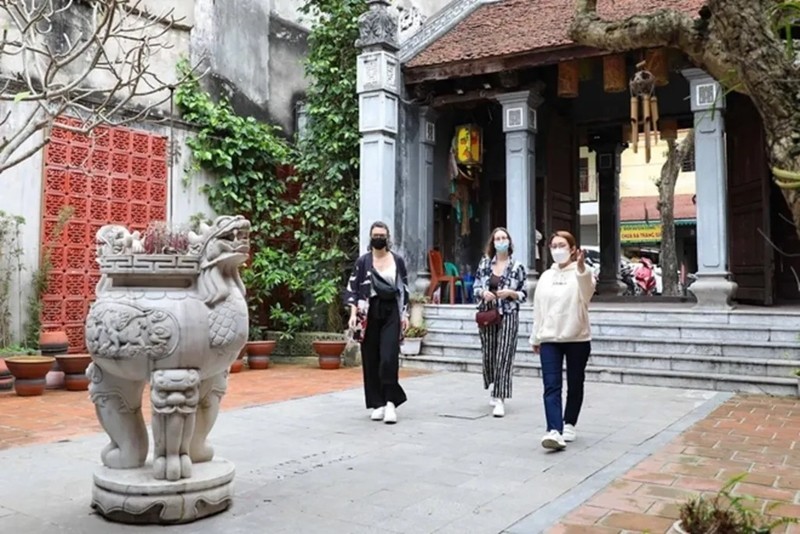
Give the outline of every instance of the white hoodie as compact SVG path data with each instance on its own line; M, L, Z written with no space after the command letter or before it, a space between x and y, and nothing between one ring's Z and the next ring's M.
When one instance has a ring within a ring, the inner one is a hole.
M595 282L592 270L587 266L582 274L577 271L577 262L572 262L563 269L556 264L542 274L536 286L534 300L534 325L530 340L532 345L550 342L576 342L589 341L591 337L588 309L588 305L594 293Z

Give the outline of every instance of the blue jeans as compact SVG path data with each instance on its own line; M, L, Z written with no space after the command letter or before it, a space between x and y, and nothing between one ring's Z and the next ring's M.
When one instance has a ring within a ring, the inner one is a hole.
M589 341L584 342L542 343L540 347L540 356L544 389L543 397L547 426L547 431L556 430L561 433L565 424L576 425L582 404L584 388L585 370L591 350L591 345ZM567 397L566 408L562 414L562 373L564 356L567 362Z

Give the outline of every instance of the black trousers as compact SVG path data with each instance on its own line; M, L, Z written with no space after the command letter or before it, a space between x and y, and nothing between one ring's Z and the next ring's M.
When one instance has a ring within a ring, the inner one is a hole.
M373 409L385 406L387 402L391 402L398 407L408 399L398 381L399 365L399 352L401 324L397 302L372 298L369 306L366 330L361 348L366 406Z

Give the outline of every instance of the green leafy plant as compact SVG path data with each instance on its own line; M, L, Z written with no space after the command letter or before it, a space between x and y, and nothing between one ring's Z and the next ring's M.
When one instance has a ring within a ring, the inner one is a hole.
M0 357L3 357L19 355L32 355L39 354L37 350L32 348L16 344L0 348Z
M777 527L798 522L792 518L773 518L768 513L781 503L774 503L765 510L766 516L745 505L755 500L749 495L734 495L733 490L738 483L745 479L747 473L730 478L713 498L699 496L688 501L680 506L681 527L690 534L705 534L714 532L723 533L746 534L767 534Z
M28 322L25 328L25 345L31 347L38 347L41 328L42 297L48 288L50 274L53 268L52 259L52 253L75 210L72 206L67 205L61 208L49 239L45 242L40 267L33 274L31 285L32 289L28 299Z
M422 325L423 326L412 326L408 328L405 332L405 338L422 338L428 333L426 326Z
M305 73L310 82L306 97L307 127L300 139L295 165L302 187L297 204L293 205L292 215L297 224L294 235L298 248L292 259L290 286L307 289L313 317L325 317L327 331L338 332L343 330L343 315L339 300L349 267L357 252L359 189L359 156L358 101L356 89L356 61L358 53L354 43L358 37L358 17L368 9L365 0L307 0L299 10L312 22L308 39L309 51L305 64ZM290 311L298 314L299 307Z
M15 273L19 274L22 269L22 261L23 251L20 237L21 227L25 222L23 217L13 215L0 211L0 348L10 345L12 341L11 324L11 298L12 278Z
M798 369L794 371L795 376L800 377L800 369Z
M199 132L187 141L193 155L193 163L187 174L203 169L210 173L215 179L203 189L213 210L218 213L244 214L251 222L251 260L242 273L243 281L248 289L248 298L254 320L258 317L257 308L269 299L275 289L288 281L287 269L290 259L283 243L291 228L285 195L287 183L278 179L277 168L292 159L292 147L280 135L277 127L237 114L227 99L214 100L208 92L202 90L198 79L190 76L187 81L176 90L175 99L184 119L192 123ZM190 223L195 230L203 222L207 222L205 215L196 213ZM188 73L190 67L186 61L181 61L178 68L182 75ZM284 317L277 316L278 323Z

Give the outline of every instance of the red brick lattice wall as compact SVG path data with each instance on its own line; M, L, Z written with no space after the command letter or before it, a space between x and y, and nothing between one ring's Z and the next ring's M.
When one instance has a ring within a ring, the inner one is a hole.
M53 266L42 304L42 326L44 330L64 329L69 339L71 352L84 352L84 322L100 275L95 258L95 235L104 224L119 224L134 230L144 231L150 221L166 220L167 182L167 138L141 131L118 127L111 128L99 127L89 136L74 133L55 126L50 144L45 148L41 242L53 245L51 260ZM68 205L74 207L74 213L57 242L53 242L53 232L61 208Z

